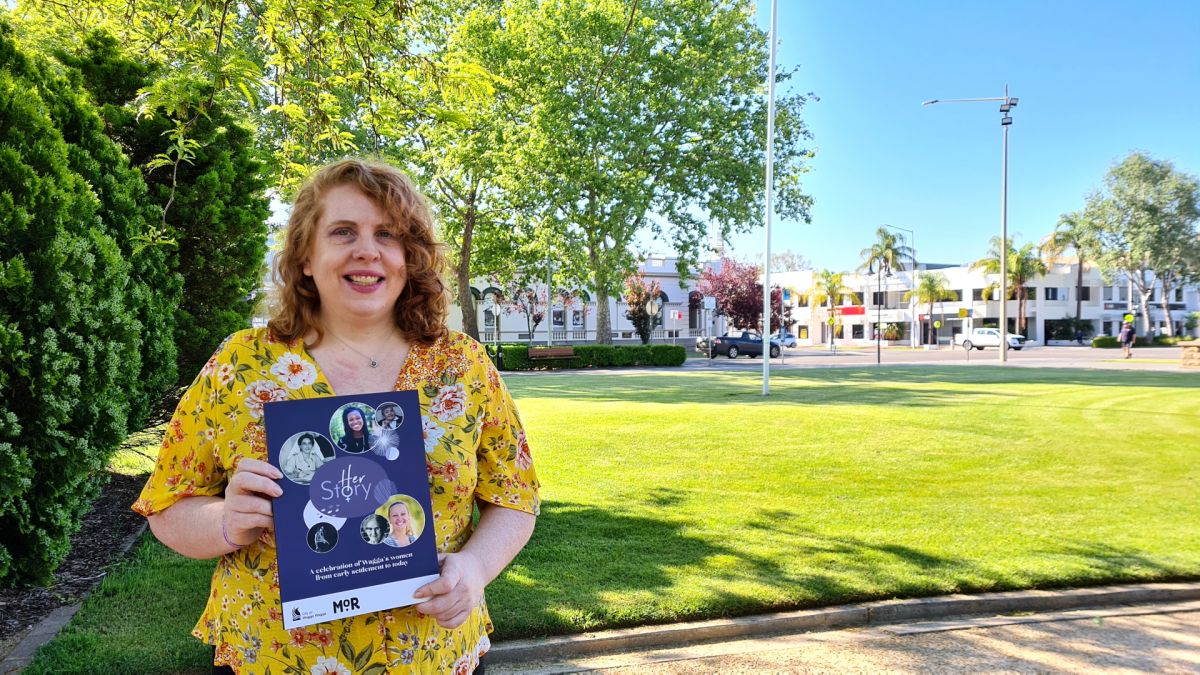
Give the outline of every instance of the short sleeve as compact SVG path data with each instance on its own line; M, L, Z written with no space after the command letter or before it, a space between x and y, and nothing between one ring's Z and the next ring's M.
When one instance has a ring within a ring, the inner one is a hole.
M227 397L228 387L221 385L219 374L231 370L229 340L225 341L204 367L183 395L165 431L156 464L136 502L132 506L133 510L145 516L157 514L184 498L192 496L216 496L224 492L226 472L220 461L219 445L227 434L226 427L231 426L229 418L219 412Z
M485 357L480 364L486 383L482 390L482 428L477 449L478 473L476 497L482 501L536 515L540 512L539 485L534 468L530 448L515 403L490 360Z

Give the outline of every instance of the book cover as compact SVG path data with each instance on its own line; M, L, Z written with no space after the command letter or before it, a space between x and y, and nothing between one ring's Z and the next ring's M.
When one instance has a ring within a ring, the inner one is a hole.
M284 492L273 504L283 625L287 629L414 604L413 591L438 577L439 570L417 391L391 391L378 393L274 402L263 407L269 461L285 475L279 482Z

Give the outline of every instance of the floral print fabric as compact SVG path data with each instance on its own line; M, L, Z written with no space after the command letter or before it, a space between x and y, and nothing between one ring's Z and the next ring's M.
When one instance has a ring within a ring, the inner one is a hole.
M274 539L266 532L256 543L218 559L207 604L192 634L216 648L216 663L248 675L268 672L304 675L434 672L470 673L490 645L487 635L492 625L484 602L460 628L446 630L411 607L368 614L287 631L283 628ZM463 334L453 333L430 346L412 345L394 389L419 391L423 433L438 551L458 552L469 538L475 499L533 514L539 513L538 485L524 431L511 398L481 346ZM302 344L275 341L266 329L251 329L229 336L183 396L166 432L156 466L133 509L146 516L158 513L188 495L222 495L228 474L243 457L268 458L261 412L266 402L334 395Z

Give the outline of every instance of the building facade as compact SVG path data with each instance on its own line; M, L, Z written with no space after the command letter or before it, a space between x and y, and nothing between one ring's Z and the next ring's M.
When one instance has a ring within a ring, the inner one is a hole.
M842 284L851 292L838 299L833 309L809 306L818 273L809 270L772 274L772 282L788 289L785 300L792 308L790 329L801 345L827 344L831 338L856 342L873 342L877 327L890 343L919 344L952 344L954 335L974 327L999 326L1000 305L997 293L986 299L982 291L995 279L964 265L919 265L917 270L894 271L890 276L845 273ZM1069 319L1075 315L1077 298L1081 299L1080 317L1092 330L1085 335L1117 335L1124 315L1133 313L1139 334L1165 334L1168 321L1175 335L1184 335L1188 314L1200 311L1200 286L1172 289L1166 313L1160 303L1161 286L1156 286L1151 296L1150 326L1144 325L1137 290L1123 277L1106 283L1097 268L1085 264L1082 284L1077 287L1078 261L1065 259L1051 263L1047 274L1027 284L1024 336L1042 344L1067 343L1074 337ZM918 306L903 299L923 273L944 274L952 297L944 301ZM1010 332L1018 332L1018 300L1008 300L1006 311Z

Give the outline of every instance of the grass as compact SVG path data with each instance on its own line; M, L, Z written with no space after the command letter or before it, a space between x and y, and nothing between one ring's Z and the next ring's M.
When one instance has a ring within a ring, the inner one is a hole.
M533 539L505 574L487 589L499 639L745 614L883 598L1200 577L1200 379L1188 374L1073 370L922 366L793 370L772 374L770 398L763 398L756 373L550 374L508 377L528 429L543 489L544 509ZM62 636L44 650L29 673L70 670L71 655L105 672L200 669L209 655L187 635L204 599L212 564L185 560L148 541L130 564L108 578ZM163 657L145 654L139 645L162 645Z

